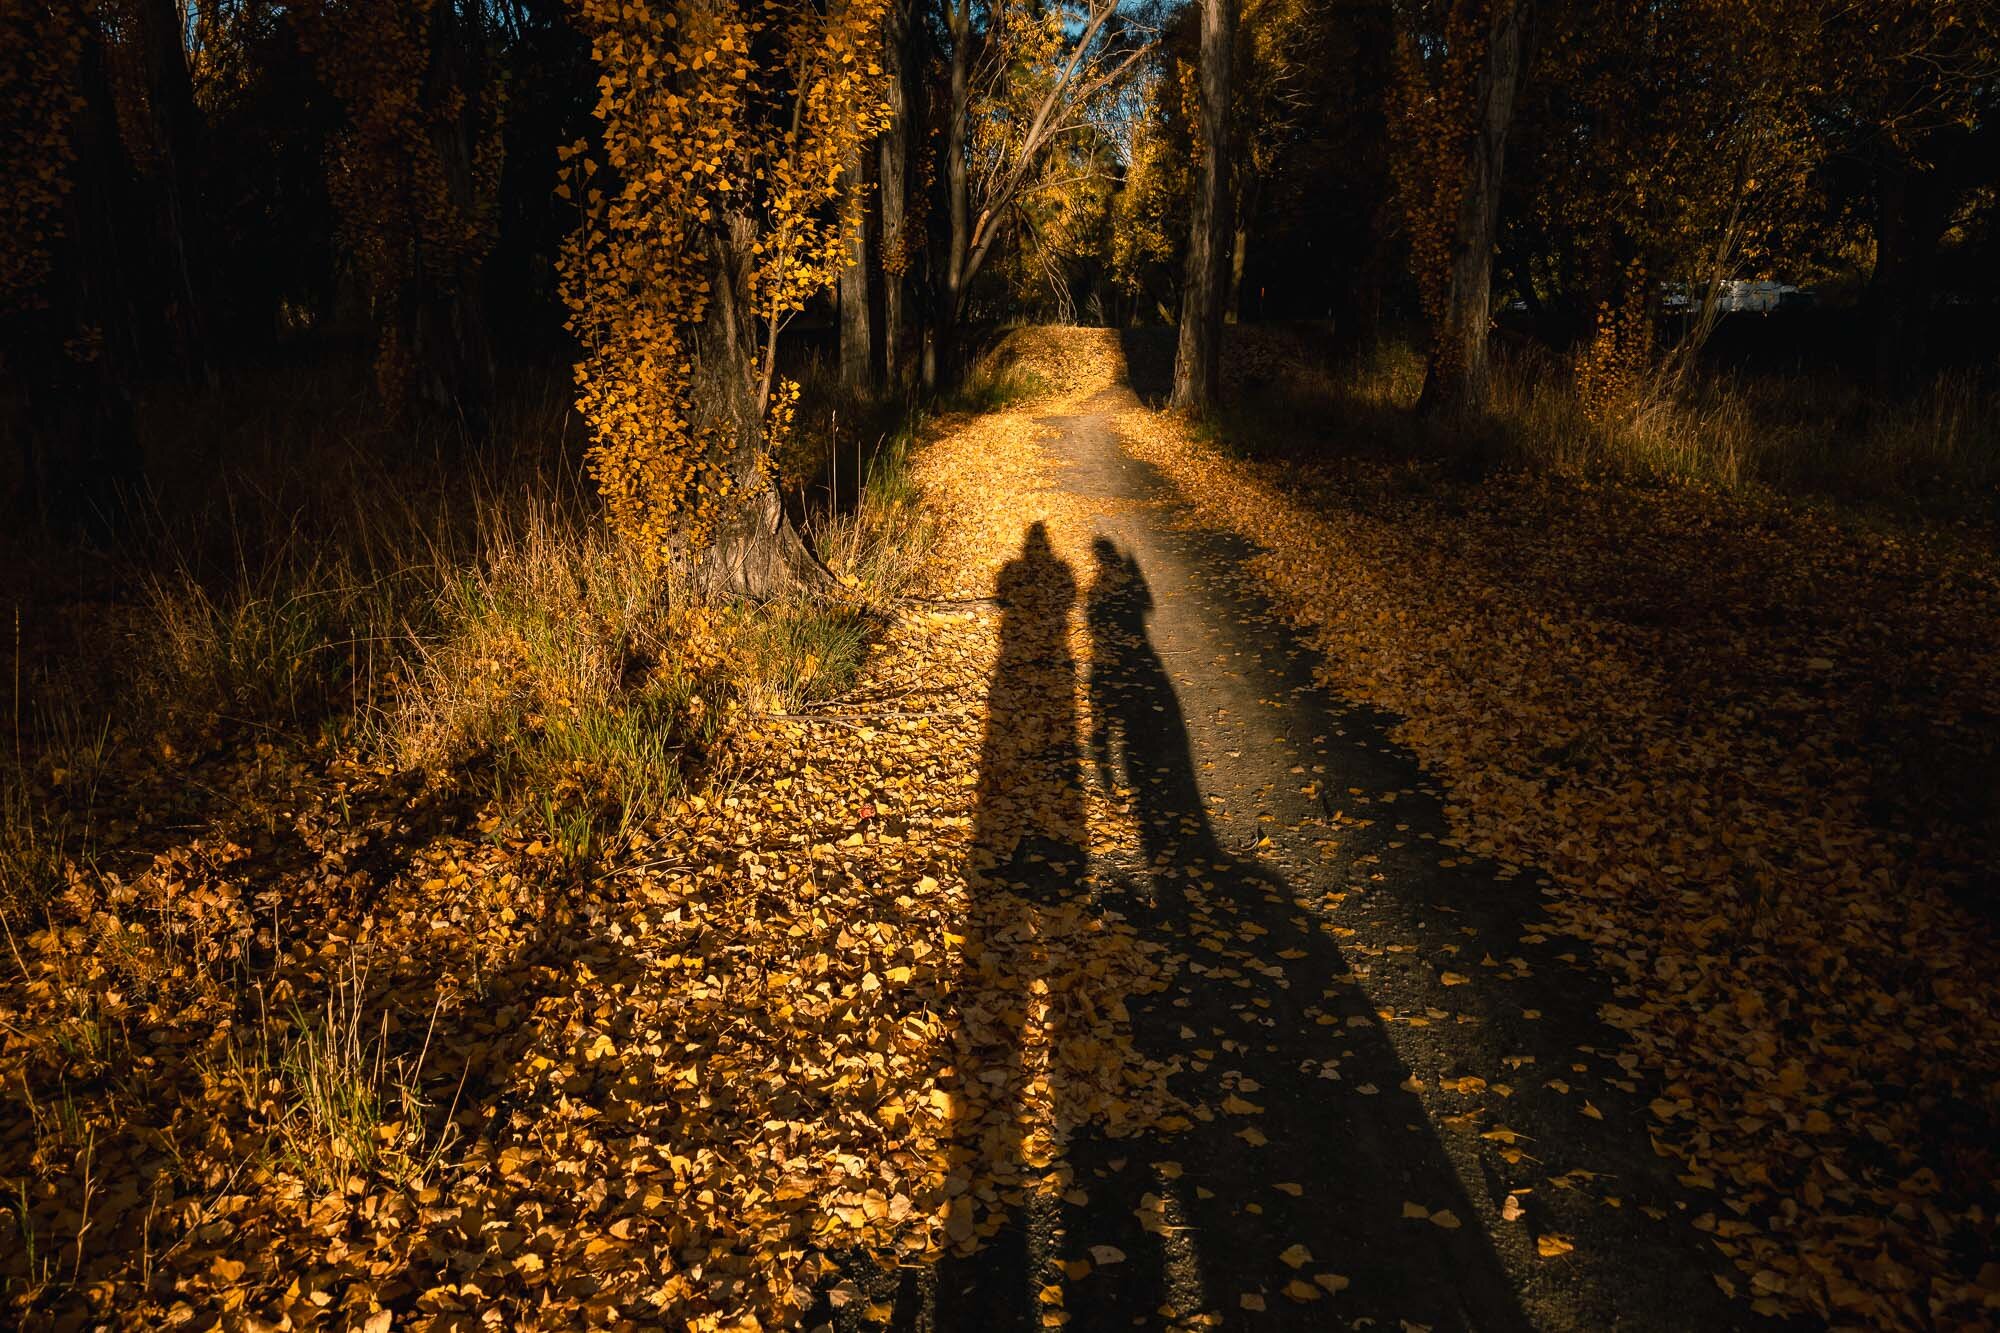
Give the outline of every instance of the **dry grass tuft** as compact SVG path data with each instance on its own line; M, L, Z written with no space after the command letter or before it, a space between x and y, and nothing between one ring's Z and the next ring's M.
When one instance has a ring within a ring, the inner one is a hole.
M1338 355L1296 329L1234 328L1225 367L1230 400L1205 429L1223 442L1258 453L1365 451L1410 457L1466 454L1564 476L1662 477L1735 490L1761 489L1943 515L1993 513L2000 502L2000 383L1965 373L1945 374L1905 403L1881 403L1861 384L1832 375L1746 378L1705 373L1685 382L1642 380L1593 416L1579 398L1570 367L1532 348L1509 347L1496 354L1491 402L1485 419L1441 425L1421 421L1414 412L1423 381L1423 357L1408 344L1392 341Z
M294 1004L286 1021L261 1021L251 1036L231 1040L219 1073L233 1083L246 1105L257 1108L268 1127L272 1154L285 1168L322 1190L344 1190L356 1176L402 1188L422 1183L441 1162L459 1137L452 1115L457 1101L438 1107L423 1092L423 1071L432 1031L414 1054L390 1055L389 1011L371 1005L368 965L359 952L349 952L335 971L318 1010L310 1015Z

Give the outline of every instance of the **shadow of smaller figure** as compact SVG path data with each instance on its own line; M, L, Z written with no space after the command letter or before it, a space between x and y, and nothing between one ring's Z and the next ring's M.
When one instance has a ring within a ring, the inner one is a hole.
M1401 1086L1409 1078L1336 944L1299 913L1296 892L1276 866L1225 846L1204 800L1195 745L1176 686L1151 636L1156 603L1136 558L1099 538L1084 612L1090 635L1088 756L1104 791L1130 813L1139 861L1123 868L1129 899L1114 904L1145 939L1185 960L1178 985L1130 998L1132 1055L1175 1072L1175 1086L1198 1107L1179 1132L1161 1139L1077 1134L1069 1156L1090 1198L1080 1230L1123 1251L1127 1260L1077 1285L1065 1308L1079 1327L1114 1327L1166 1311L1186 1320L1234 1310L1239 1284L1300 1278L1271 1259L1295 1243L1369 1281L1367 1297L1346 1296L1347 1314L1385 1320L1396 1310L1425 1311L1442 1327L1511 1329L1525 1326L1503 1270L1481 1227L1409 1229L1402 1200L1420 1196L1475 1218L1441 1143L1424 1129L1422 1104ZM1270 1327L1319 1328L1329 1322L1311 1303L1272 1295ZM1346 1082L1322 1079L1320 1059L1337 1051ZM1330 1030L1319 1005L1362 1011ZM1276 958L1284 958L1283 983L1253 988L1252 978L1271 978ZM1279 1193L1269 1183L1285 1176L1297 1194Z
M1092 544L1097 569L1085 604L1091 647L1088 693L1092 722L1088 750L1101 790L1131 800L1147 871L1145 881L1154 909L1169 913L1181 905L1177 874L1167 873L1176 861L1195 851L1220 854L1205 816L1187 729L1176 691L1149 637L1147 622L1155 608L1152 592L1136 560L1102 536Z

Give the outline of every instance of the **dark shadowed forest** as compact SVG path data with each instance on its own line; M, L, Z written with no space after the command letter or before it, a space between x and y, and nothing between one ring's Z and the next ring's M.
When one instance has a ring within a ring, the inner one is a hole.
M0 636L0 1323L32 1329L1467 1329L1988 1328L2000 1310L2000 1019L1992 988L2000 837L2000 13L1944 0L0 0Z

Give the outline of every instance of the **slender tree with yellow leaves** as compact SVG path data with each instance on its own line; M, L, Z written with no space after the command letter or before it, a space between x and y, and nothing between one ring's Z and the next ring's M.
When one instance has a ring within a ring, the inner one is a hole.
M949 49L944 181L948 221L930 378L955 376L963 348L962 328L970 316L974 284L1001 241L1018 227L1022 205L1037 195L1067 188L1069 176L1056 149L1063 141L1093 132L1091 120L1133 77L1152 48L1152 33L1116 0L1069 0L1057 5L1028 0L982 0L976 16L973 0L950 0L942 17Z
M770 589L810 558L786 520L767 467L771 448L789 428L798 386L777 376L778 335L809 299L833 283L846 256L841 172L886 123L882 46L887 0L583 0L579 14L598 67L600 147L572 144L559 196L574 203L580 217L563 256L564 295L583 357L575 368L579 408L590 429L589 464L613 527L654 559L690 558L714 586L755 594Z

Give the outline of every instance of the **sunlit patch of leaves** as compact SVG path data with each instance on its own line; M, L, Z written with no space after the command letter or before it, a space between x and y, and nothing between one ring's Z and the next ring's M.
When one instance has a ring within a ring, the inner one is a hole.
M573 510L491 505L458 542L399 510L366 531L399 579L344 604L344 558L183 585L124 623L148 706L102 728L35 720L6 788L10 869L35 860L37 887L6 899L0 977L0 1089L21 1112L0 1128L12 1218L0 1256L10 1317L56 1312L139 1328L232 1308L305 1324L337 1314L367 1326L473 1304L528 1313L546 1274L602 1269L606 1245L641 1241L665 1256L712 1244L708 1275L622 1293L648 1319L794 1312L836 1247L922 1243L931 1213L920 1163L940 1112L915 1092L906 1113L837 1073L899 1041L899 1082L918 1089L938 1049L924 991L883 981L946 957L922 924L955 911L941 864L881 835L891 797L884 743L853 723L784 720L859 690L948 684L969 718L982 663L906 636L883 663L871 647L899 593L930 577L899 455L880 464L881 491L829 527L846 552L839 589L752 606L708 602ZM634 1045L629 1082L603 1082L605 1048L569 1039L617 995L724 1092L769 1087L767 1115L681 1114L685 1086ZM481 1273L419 1292L385 1286L373 1265L436 1242L488 1257ZM899 765L920 754L948 791L969 750L936 746L931 722L889 722ZM642 1186L605 1230L560 1212L580 1199L617 1179ZM789 1238L795 1199L825 1197L824 1245L803 1254ZM784 975L769 1031L744 1026L751 977ZM651 1142L703 1163L705 1203L686 1170L645 1178ZM760 1224L773 1163L812 1183ZM810 1143L796 1138L800 1090L838 1103ZM881 955L838 949L820 930L871 931L890 920ZM902 1195L892 1219L863 1207L871 1179ZM645 1107L619 1135L594 1116L604 1106ZM271 618L328 592L339 614ZM289 1289L265 1279L311 1255L312 1275ZM487 1216L522 1219L503 1243L477 1227ZM720 1187L727 1162L750 1164L741 1188ZM673 1179L675 1207L642 1200ZM913 800L896 828L928 826ZM672 1237L646 1219L678 1214Z

